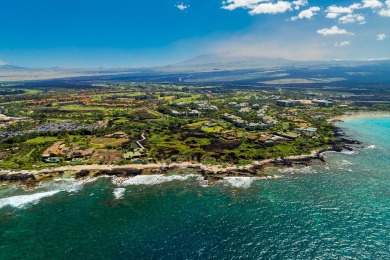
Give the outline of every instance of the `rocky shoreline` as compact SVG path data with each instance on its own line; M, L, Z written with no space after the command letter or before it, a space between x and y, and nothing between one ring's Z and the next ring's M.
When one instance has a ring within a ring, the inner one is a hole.
M211 182L220 180L226 177L262 177L273 178L272 174L266 173L266 169L275 168L283 168L292 167L300 165L305 166L316 165L325 163L323 152L340 152L344 150L353 150L353 148L362 144L361 142L349 138L340 127L334 127L334 136L338 139L332 142L328 148L314 151L308 155L292 156L284 158L261 160L263 161L255 161L249 165L237 167L236 166L220 167L186 162L188 163L160 164L132 165L117 166L107 165L94 165L61 167L54 169L48 169L37 171L0 171L0 183L15 183L35 185L44 180L65 176L76 179L92 177L111 176L127 178L139 175L155 175L160 174L164 175L175 174L187 174L182 171L190 172L193 174L199 174L206 180Z
M322 153L330 151L340 151L343 149L337 145L337 148L333 147L316 151L310 155L292 157L259 161L254 162L249 165L238 167L232 166L224 168L199 164L189 164L191 163L154 166L142 165L114 166L108 166L104 169L100 166L94 169L94 166L84 167L86 169L50 169L30 172L26 171L16 172L8 171L0 172L0 182L5 183L12 183L29 184L33 185L45 180L64 176L77 179L92 177L111 176L127 178L139 175L154 175L185 174L188 172L201 175L206 180L211 182L220 180L224 178L233 176L238 177L266 177L273 178L272 174L266 173L266 169L275 168L284 168L298 166L298 165L307 166L325 163Z

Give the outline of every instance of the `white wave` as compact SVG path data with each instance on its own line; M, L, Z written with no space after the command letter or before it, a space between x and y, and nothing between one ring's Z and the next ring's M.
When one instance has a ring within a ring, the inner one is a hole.
M281 177L279 176L266 176L264 177L225 177L223 178L223 182L233 187L240 188L249 188L253 182L261 180L271 179L275 179Z
M356 151L343 150L342 152L341 150L341 153L349 155L356 155L359 153Z
M340 164L343 165L353 165L353 163L346 160L342 160Z
M365 149L370 150L375 149L379 149L383 150L385 148L375 145L370 145L364 148Z
M279 169L279 172L283 173L296 174L313 174L318 173L312 167L308 166L301 168L297 168L293 167L291 168Z
M0 199L0 208L8 205L9 206L17 208L22 208L30 204L37 204L41 198L47 197L63 191L70 193L76 192L82 189L85 184L95 181L98 178L89 178L81 180L76 180L69 178L59 178L51 181L42 183L39 187L36 188L37 193L26 195L22 195L16 196Z
M222 180L225 180L223 181L233 187L240 188L249 188L251 185L253 181L253 178L249 177L226 177Z
M62 191L58 190L54 190L56 191L51 191L32 194L26 195L22 195L16 196L0 199L0 208L2 208L6 206L9 206L17 208L22 208L30 204L36 204L43 198L52 196Z
M122 199L126 190L125 188L115 188L113 192L113 194L117 200Z
M88 178L77 180L75 180L71 178L62 178L54 179L53 181L45 183L40 187L42 188L52 190L58 190L70 192L76 192L82 189L84 185L95 181L99 178L97 177L93 177L95 178Z
M134 185L153 185L162 184L160 183L175 181L175 180L184 181L195 176L200 177L199 175L187 175L183 176L179 175L168 175L170 176L164 175L139 175L125 180L120 184L125 186Z

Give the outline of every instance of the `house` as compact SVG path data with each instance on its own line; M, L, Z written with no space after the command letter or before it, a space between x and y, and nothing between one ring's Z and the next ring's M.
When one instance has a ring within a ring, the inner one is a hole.
M136 148L138 149L134 149L132 152L128 152L123 155L124 160L125 159L129 159L138 158L145 156L147 154L144 149L140 148Z
M249 107L246 107L242 108L238 111L239 113L248 114L250 112L250 108Z
M86 159L91 156L94 152L94 148L90 148L85 150L82 150L78 148L74 148L68 153L67 158L70 159Z
M238 135L236 131L232 130L228 130L221 132L221 134L224 139L231 140L236 140L238 137Z
M323 107L332 107L334 106L334 102L329 101L325 100L316 100L314 101L318 106Z
M116 132L114 133L113 133L112 137L117 138L127 138L127 134L124 132Z
M297 131L299 131L306 135L307 136L314 136L316 134L317 130L317 128L313 127L301 127L297 129L299 130Z
M266 116L262 118L262 120L267 126L268 127L272 127L276 126L277 121L271 117L267 116Z
M200 116L200 112L197 110L190 110L188 113L189 116Z
M276 103L276 105L283 107L293 107L295 102L292 100L277 100Z
M175 110L172 110L171 113L172 116L185 116L185 113L184 112L180 112Z
M267 127L267 125L259 123L250 123L248 124L244 127L248 130L265 130Z
M43 159L47 159L51 157L57 157L65 155L69 152L69 148L61 141L54 143L53 145L48 148L42 153L42 157Z
M244 102L243 103L237 104L236 103L235 108L239 109L244 108L246 108L248 105L248 103Z
M247 122L244 120L240 118L241 119L237 119L233 121L234 124L239 127L243 127L245 126Z
M235 107L237 104L237 102L229 102L228 105L230 107Z

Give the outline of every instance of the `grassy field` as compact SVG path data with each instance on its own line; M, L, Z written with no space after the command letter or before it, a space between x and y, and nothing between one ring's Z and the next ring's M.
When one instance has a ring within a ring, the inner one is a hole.
M27 140L25 143L37 145L51 142L55 142L61 140L57 137L38 137L36 138Z
M88 107L80 105L66 105L64 106L60 106L60 109L70 111L84 111L99 110L103 111L107 109L103 107L92 106L88 106Z
M91 146L98 149L102 149L107 147L108 146L114 147L118 147L129 140L125 138L92 138L90 142Z
M216 126L212 127L203 127L202 130L209 133L218 133L222 131L223 129L224 131L224 128L220 126Z

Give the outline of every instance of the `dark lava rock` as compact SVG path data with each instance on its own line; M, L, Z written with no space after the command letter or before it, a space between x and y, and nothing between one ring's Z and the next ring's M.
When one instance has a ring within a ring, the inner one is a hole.
M76 179L77 179L89 176L90 172L91 171L86 170L82 170L76 174Z
M13 181L11 182L19 181L36 180L33 174L26 174L20 173L17 173L13 174L0 174L0 181Z

